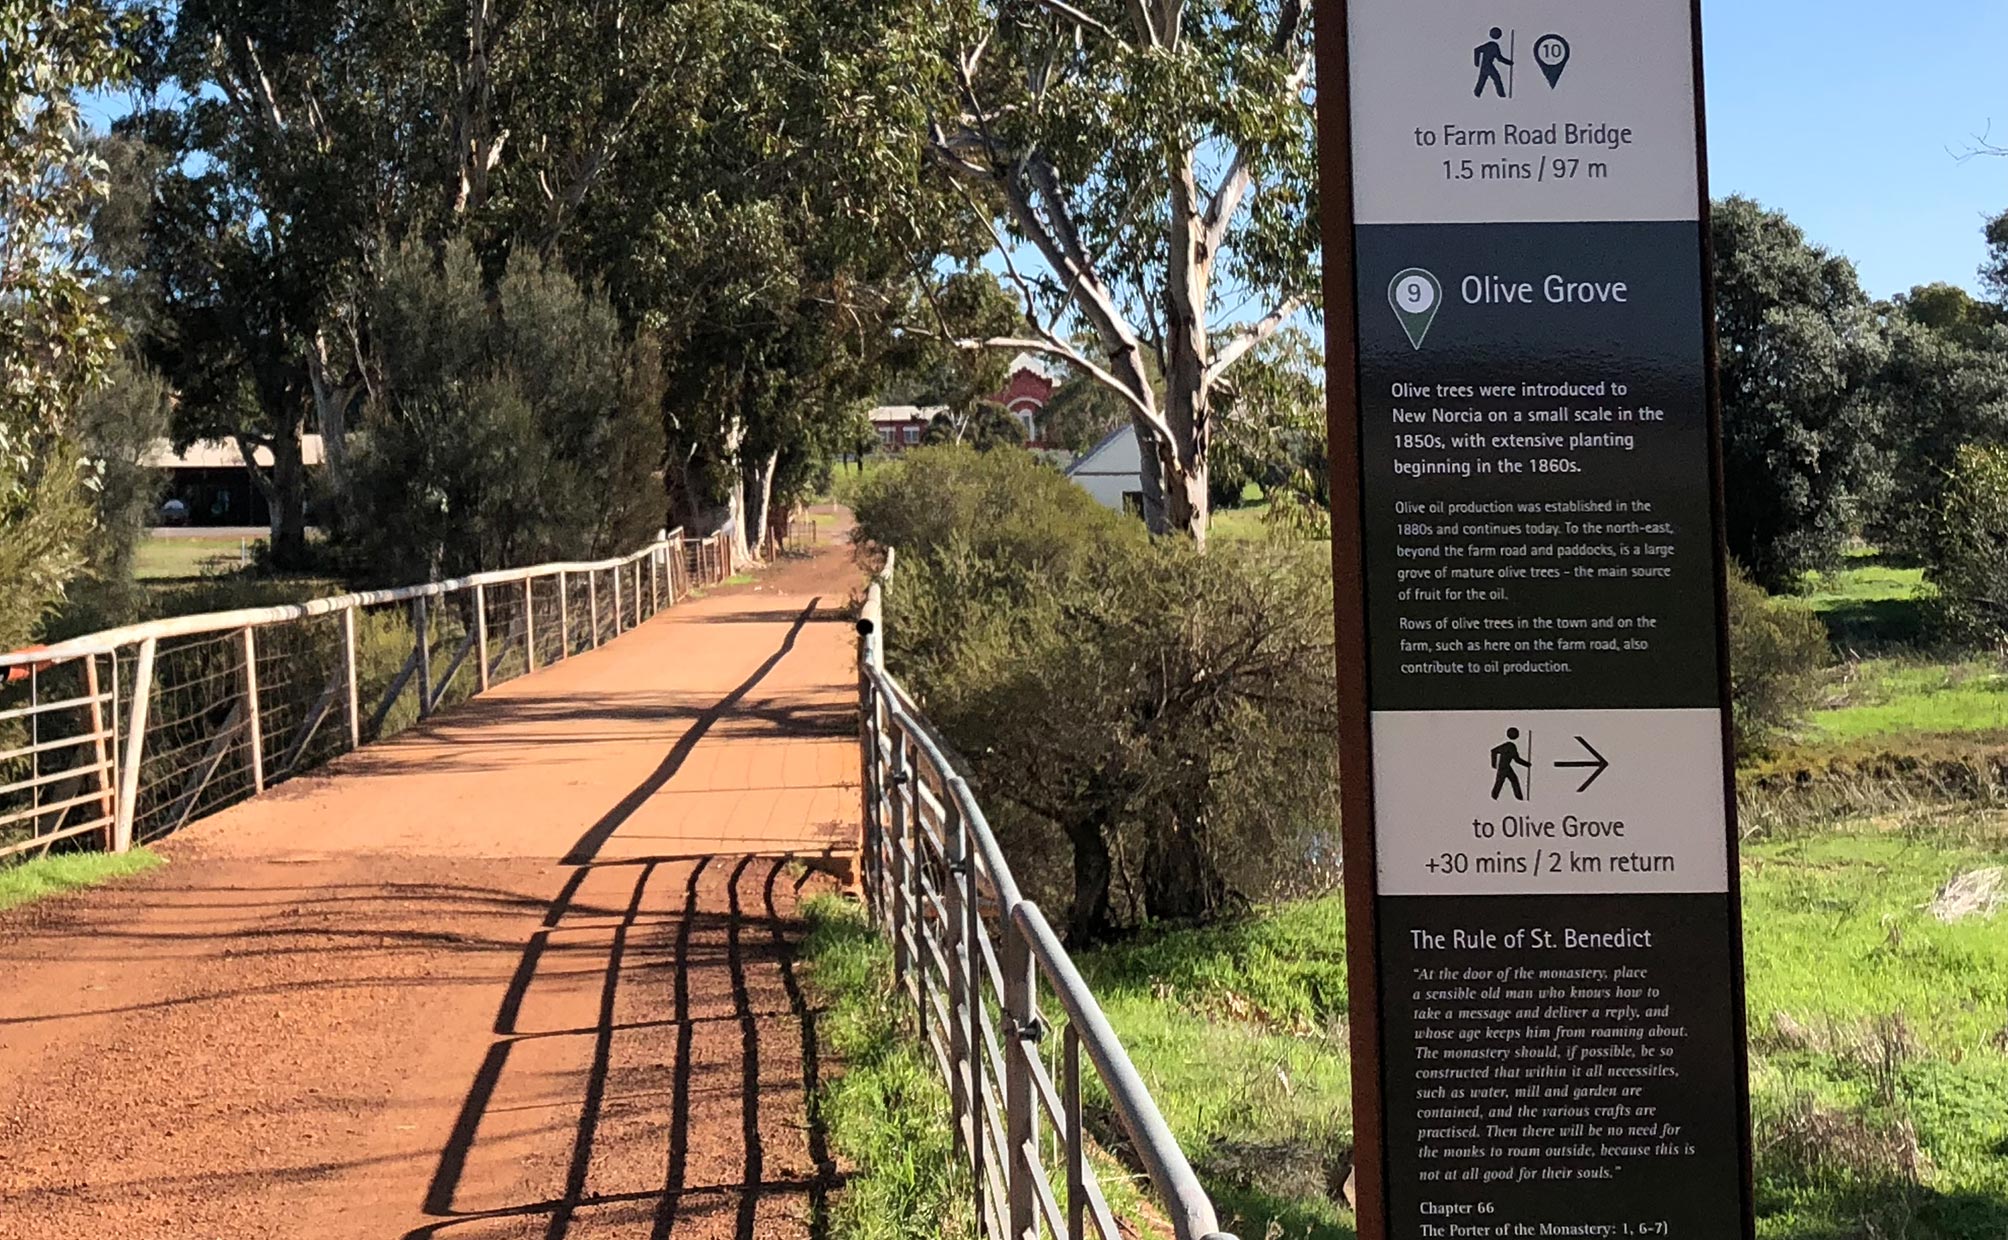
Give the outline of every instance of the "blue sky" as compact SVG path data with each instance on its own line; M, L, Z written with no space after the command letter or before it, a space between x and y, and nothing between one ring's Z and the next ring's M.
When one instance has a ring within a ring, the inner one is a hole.
M1741 193L1788 213L1812 239L1853 259L1871 296L1884 296L1937 280L1977 289L1976 270L1986 250L1979 231L1986 217L2008 209L2008 158L1956 159L1992 121L1994 139L2008 146L2008 2L1999 0L1704 0L1704 48L1707 61L1711 181L1715 194Z
M2008 158L1957 159L1990 125L1997 141L2008 142L2008 0L1704 0L1712 188L1717 194L1742 193L1789 214L1812 239L1853 259L1871 296L1886 296L1925 282L1945 281L1976 289L1983 219L2008 207ZM124 109L124 98L89 100L86 113L101 124Z

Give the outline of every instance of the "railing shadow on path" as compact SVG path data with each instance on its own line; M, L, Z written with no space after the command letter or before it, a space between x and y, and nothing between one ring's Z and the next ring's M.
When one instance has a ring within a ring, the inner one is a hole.
M746 711L745 701L787 657L822 603L819 597L798 612L779 646L743 682L698 714L653 771L585 831L561 861L572 869L526 943L498 1008L491 1043L464 1099L425 1196L424 1213L433 1220L406 1233L404 1240L430 1240L473 1225L542 1218L545 1240L562 1240L591 1212L619 1209L625 1232L667 1240L702 1197L708 1234L723 1234L721 1214L730 1210L732 1236L753 1240L763 1204L798 1197L812 1237L826 1234L829 1192L839 1181L818 1110L820 1075L815 1016L794 973L793 917L784 914L776 892L790 864L804 862L797 893L826 855L779 853L599 858L609 839L682 770L702 741L729 718ZM485 1126L497 1117L513 1059L534 1043L588 1037L592 1042L557 1195L484 1208L459 1204L474 1179ZM626 1184L634 1183L632 1141L616 1152L605 1148L612 1092L617 1074L638 1069L617 1063L619 1035L642 1030L674 1031L662 1135L646 1187L594 1191L608 1156L628 1160ZM770 1160L762 1132L762 1095L774 1093L761 1040L791 1019L799 1031L799 1079L810 1173L769 1177ZM592 1025L553 1029L526 1029L524 1014L534 986L551 982L553 954L583 950L553 943L561 934L605 935L604 957ZM737 1182L692 1183L693 1095L700 1064L729 1056L736 1045L738 1120L732 1131L701 1133L707 1152L735 1137L743 1158ZM670 995L665 1019L622 1021L623 1002L666 969ZM854 734L854 714L834 709L819 717L805 712L783 735L842 738ZM756 1011L754 979L785 996L785 1010ZM630 869L635 875L622 904L607 898L603 879ZM670 905L669 888L680 878L680 898ZM590 902L584 894L595 878L602 880Z
M612 834L673 778L705 736L778 666L794 648L803 629L815 615L822 599L814 597L795 619L777 650L740 684L702 714L677 740L654 771L586 831L562 860L566 866L589 867ZM569 880L575 884L583 881L583 869Z

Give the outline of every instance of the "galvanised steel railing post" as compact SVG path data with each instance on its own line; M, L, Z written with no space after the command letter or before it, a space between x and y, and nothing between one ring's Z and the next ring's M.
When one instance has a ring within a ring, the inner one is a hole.
M40 704L39 667L31 664L28 671L29 695L28 701L29 713L28 718L30 762L30 809L39 811L42 801L41 770L42 742ZM31 834L41 834L41 821L36 817L31 820ZM99 764L102 769L103 760L100 754ZM91 696L96 697L95 691L91 691Z
M537 652L535 636L534 599L534 577L526 577L522 584L522 604L524 611L524 633L527 672L534 672L537 668Z
M588 571L589 639L590 648L597 649L600 644L600 629L597 602L597 571Z
M249 759L253 780L254 793L262 793L265 789L263 732L257 676L255 629L247 625L241 632L245 700L249 745Z
M906 768L909 776L904 788L910 799L907 813L908 861L906 892L908 922L913 934L912 970L918 1029L924 1044L932 1040L929 990L931 933L925 896L925 878L929 857L926 841L925 808L921 794L922 782L919 776L918 753L916 748L909 750ZM910 735L902 740L911 745Z
M1066 1173L1069 1240L1085 1240L1086 1187L1085 1160L1080 1073L1081 1044L1078 1031L1071 1021L1066 1026L1063 1048L1063 1104L1066 1127Z
M361 748L360 706L357 649L357 608L352 604L343 608L341 614L345 686L346 690L346 716L350 750Z
M894 720L885 695L881 693L877 699L876 748L875 753L881 774L878 792L879 851L877 857L881 923L888 926L894 925L897 917L895 898L901 873L897 850L897 830L892 814L898 789L896 761L891 751L896 750Z
M963 1042L968 1057L967 1072L971 1137L967 1153L971 1163L975 1216L980 1221L986 1217L987 1187L984 1172L987 1139L986 1116L984 1013L985 958L978 856L972 840L970 824L961 803L968 790L960 776L951 777L948 790L955 806L955 817L964 865L959 878L963 917L963 991L967 1004Z
M141 642L134 676L132 701L113 837L113 851L120 853L129 852L132 846L138 793L158 639L148 637Z
M421 719L428 718L432 709L429 624L429 611L426 596L420 595L412 600L411 615L418 659L417 668L419 696L419 715Z
M610 572L612 592L613 620L612 636L617 637L622 634L624 617L622 581L620 567L616 566Z
M568 575L563 569L557 575L560 600L560 628L561 644L560 659L567 658L571 652Z
M1043 1034L1036 1014L1036 978L1030 946L1006 913L1002 928L1005 1020L1005 1090L1008 1217L1010 1240L1034 1240L1036 1185L1031 1164L1037 1157L1037 1130L1033 1079L1027 1060L1031 1044Z
M114 844L118 806L117 738L116 733L117 664L116 654L108 657L113 685L109 712L103 697L96 653L85 656L86 693L90 700L89 715L93 738L93 757L99 770L100 814L109 824L104 833L107 846ZM106 737L110 737L109 753Z
M889 841L894 872L888 899L894 954L895 983L900 987L905 988L911 963L908 946L905 894L907 887L907 870L911 862L903 847L908 834L906 802L902 787L912 778L906 766L907 747L896 719L892 737L892 770L889 780L890 790L887 798L891 813Z
M477 692L487 692L490 686L489 646L485 589L484 585L477 583L474 589L475 613L475 644L478 661L477 672Z
M952 936L948 958L952 1056L956 1072L951 1091L958 1127L965 1120L969 1126L965 1152L970 1159L976 1218L983 1217L982 1127L979 1089L980 1027L977 1022L981 997L980 975L975 967L981 960L974 863L968 829L953 779L944 788L944 837L949 857L946 910Z
M881 889L876 870L882 835L879 812L880 771L878 757L878 735L876 689L862 664L859 671L860 713L859 735L861 767L862 831L860 866L860 880L863 886L867 907L881 924L879 897Z

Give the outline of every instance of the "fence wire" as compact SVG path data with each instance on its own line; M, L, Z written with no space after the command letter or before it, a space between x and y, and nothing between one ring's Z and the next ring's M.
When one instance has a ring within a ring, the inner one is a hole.
M1116 1218L1100 1179L1107 1170L1128 1178L1136 1165L1179 1240L1223 1240L1215 1210L1094 998L1038 907L1023 898L976 800L913 705L883 668L881 586L873 583L864 606L860 673L865 814L864 887L873 918L891 941L897 986L922 1041L949 1090L957 1140L972 1184L972 1207L980 1233L991 1240L1118 1240L1134 1232Z
M46 650L0 654L0 859L79 839L115 848L154 839L369 742L388 738L491 687L618 637L675 602L684 543L679 530L643 552L599 565L556 565L284 607L166 620L78 639Z
M116 691L113 661L107 656L95 655L12 669L0 675L0 857L44 850L61 841L88 835L108 836L112 824L116 777Z

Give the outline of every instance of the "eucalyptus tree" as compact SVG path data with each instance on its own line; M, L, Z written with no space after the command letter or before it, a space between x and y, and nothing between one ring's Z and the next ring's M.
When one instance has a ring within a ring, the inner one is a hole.
M571 249L605 277L618 303L665 344L667 472L678 519L698 530L732 524L748 555L783 482L808 478L807 459L851 444L857 405L877 391L889 367L900 365L918 278L955 247L943 238L952 218L922 156L926 99L913 78L936 36L916 15L925 0L868 0L836 7L805 0L696 0L706 17L706 54L683 53L701 86L680 123L643 126L584 213L588 244Z
M946 0L952 47L933 77L942 87L927 131L933 160L957 180L968 210L987 230L996 260L1024 300L1026 333L964 341L969 346L1035 350L1059 358L1120 397L1147 446L1143 506L1152 529L1205 540L1209 460L1230 372L1272 333L1315 305L1318 252L1310 11L1300 0ZM1069 329L1077 324L1093 335L1093 348L1078 346ZM1154 387L1148 357L1159 363L1164 385Z
M0 650L25 641L83 562L92 520L88 475L73 435L80 401L101 382L118 349L113 324L94 287L88 232L89 215L106 194L106 168L84 139L77 94L111 85L126 72L110 6L88 0L0 0L0 222L0 584Z
M164 154L143 265L154 277L162 324L150 351L177 387L175 439L211 438L235 442L273 509L273 558L294 565L304 558L307 486L301 437L310 428L323 432L332 497L339 505L348 484L348 417L361 389L362 326L358 310L372 281L371 261L383 243L423 213L426 190L445 178L446 145L430 138L441 126L437 90L428 82L426 44L415 29L421 11L337 0L181 0L139 41L145 105L121 125ZM270 452L270 470L258 466L257 450Z

